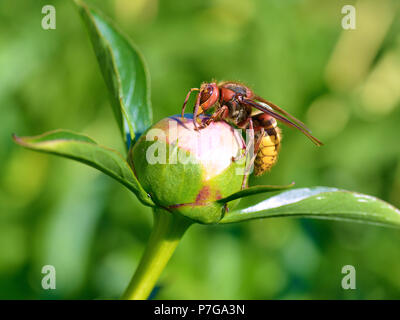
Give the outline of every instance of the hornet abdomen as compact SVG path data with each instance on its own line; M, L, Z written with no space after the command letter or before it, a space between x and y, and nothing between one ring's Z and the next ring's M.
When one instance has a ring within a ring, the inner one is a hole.
M260 142L257 153L254 163L254 175L259 176L270 170L275 163L276 163L278 159L278 155L280 148L281 136L281 132L275 120L269 127L264 129L263 135ZM260 139L260 137L257 138Z

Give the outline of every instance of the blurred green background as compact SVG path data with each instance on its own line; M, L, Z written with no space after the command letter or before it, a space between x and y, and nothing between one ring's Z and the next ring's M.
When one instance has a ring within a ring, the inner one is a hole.
M144 55L151 73L152 97L155 121L179 112L188 89L211 79L244 81L260 95L274 102L304 121L326 145L319 149L297 131L283 127L284 139L279 161L270 174L251 180L251 184L285 184L295 181L298 187L321 185L337 187L374 195L400 207L400 35L399 2L394 0L326 1L200 0L192 1L127 0L101 1L87 1L99 8L133 39ZM70 1L0 1L0 298L35 299L89 298L117 298L122 293L137 265L150 231L152 219L150 210L142 206L127 189L95 170L71 161L26 150L13 144L10 134L34 135L59 127L88 134L101 144L124 150L110 106L106 90L86 31L75 8ZM162 276L156 298L179 299L400 299L400 230L351 223L282 218L256 221L227 226L194 226L186 235ZM357 30L343 30L341 9L344 4L355 4L357 12ZM57 290L41 289L42 267L49 264L57 268ZM55 5L57 17L56 30L43 30L41 8L47 4ZM353 264L357 273L357 290L343 290L341 268Z

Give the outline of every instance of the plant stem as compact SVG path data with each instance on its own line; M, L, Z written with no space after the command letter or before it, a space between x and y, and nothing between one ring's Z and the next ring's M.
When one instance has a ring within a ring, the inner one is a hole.
M155 208L153 213L154 219L154 223L148 244L142 257L138 267L125 292L121 299L138 300L144 300L148 298L158 279L177 246L184 233L192 223L189 219L167 211L161 208Z

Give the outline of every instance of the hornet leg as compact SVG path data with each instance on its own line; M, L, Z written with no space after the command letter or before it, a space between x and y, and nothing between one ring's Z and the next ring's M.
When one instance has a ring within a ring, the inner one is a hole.
M182 107L181 117L183 118L186 105L190 96L193 91L198 91L201 89L195 88L191 88L186 97Z

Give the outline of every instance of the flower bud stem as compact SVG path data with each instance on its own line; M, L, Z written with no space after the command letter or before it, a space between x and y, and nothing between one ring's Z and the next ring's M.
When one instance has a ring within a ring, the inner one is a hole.
M150 238L144 253L137 269L131 281L122 298L129 300L144 300L148 298L164 268L175 250L180 240L185 232L193 222L184 217L167 211L158 207L154 209L154 223Z

